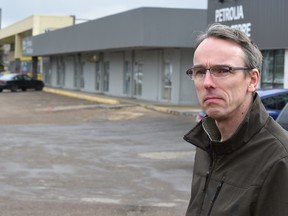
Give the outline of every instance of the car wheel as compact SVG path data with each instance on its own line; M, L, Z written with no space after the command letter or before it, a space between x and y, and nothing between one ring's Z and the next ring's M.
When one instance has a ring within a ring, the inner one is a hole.
M0 89L0 92L4 91L2 90L4 89Z
M26 91L26 88L22 88L22 91Z
M17 92L18 88L18 86L16 85L12 85L11 88L11 92Z

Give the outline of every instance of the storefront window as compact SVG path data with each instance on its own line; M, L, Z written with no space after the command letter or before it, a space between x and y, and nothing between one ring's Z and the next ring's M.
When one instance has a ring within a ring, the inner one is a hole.
M100 91L101 77L101 70L100 63L98 60L96 63L96 67L95 82L95 86L97 91Z
M134 95L139 96L143 95L142 94L142 88L143 76L143 72L142 67L143 67L142 63L139 62L135 62L134 71Z
M108 92L109 90L109 72L110 66L108 61L107 61L105 62L104 63L104 67L103 82L103 90L104 92Z
M59 56L58 58L57 56L57 85L63 87L65 84L65 65L63 56Z
M123 85L124 83L123 88L123 93L127 95L131 94L130 93L131 77L130 66L129 61L125 61L124 64Z
M52 74L51 65L52 65L51 61L51 57L43 57L43 78L42 76L43 81L47 84L50 84L51 86L52 82Z
M173 70L172 69L172 65L168 61L164 63L164 69L162 73L162 99L171 100L172 84L172 74Z
M262 50L263 58L263 63L261 79L261 88L283 88L284 84L284 50L264 50L263 52Z

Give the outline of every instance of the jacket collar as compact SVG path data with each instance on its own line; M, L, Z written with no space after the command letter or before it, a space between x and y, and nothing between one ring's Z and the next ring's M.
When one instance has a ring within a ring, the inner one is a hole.
M240 125L235 133L229 139L222 142L219 141L221 137L218 129L213 119L209 117L204 118L201 122L196 125L193 129L184 136L184 139L194 145L208 152L214 151L213 152L220 155L224 154L228 154L236 150L249 141L254 135L258 133L261 128L262 128L269 117L262 103L260 98L256 92L255 94L253 103L250 109L245 118Z

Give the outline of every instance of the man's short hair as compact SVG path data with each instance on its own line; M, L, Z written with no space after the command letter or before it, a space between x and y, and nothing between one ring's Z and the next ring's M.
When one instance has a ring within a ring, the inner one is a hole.
M211 37L225 40L229 40L239 45L243 51L245 57L244 61L246 65L245 66L251 68L249 69L253 69L255 68L259 70L259 73L262 68L262 54L261 52L255 43L243 32L235 28L230 27L222 24L215 23L211 25L210 25L205 33L199 35L196 41L196 44L195 49L197 48L202 41L206 39Z

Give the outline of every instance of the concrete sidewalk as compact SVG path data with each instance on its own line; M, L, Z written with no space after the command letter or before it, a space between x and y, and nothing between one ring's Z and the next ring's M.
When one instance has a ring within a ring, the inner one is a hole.
M189 116L195 118L198 113L201 109L200 106L193 106L171 105L162 103L158 103L147 101L139 100L131 98L115 97L97 94L98 93L90 93L78 91L71 90L67 90L55 88L45 87L43 91L75 98L87 100L103 104L115 105L116 106L122 104L135 104L146 108L149 109L161 112L163 112L175 115Z

